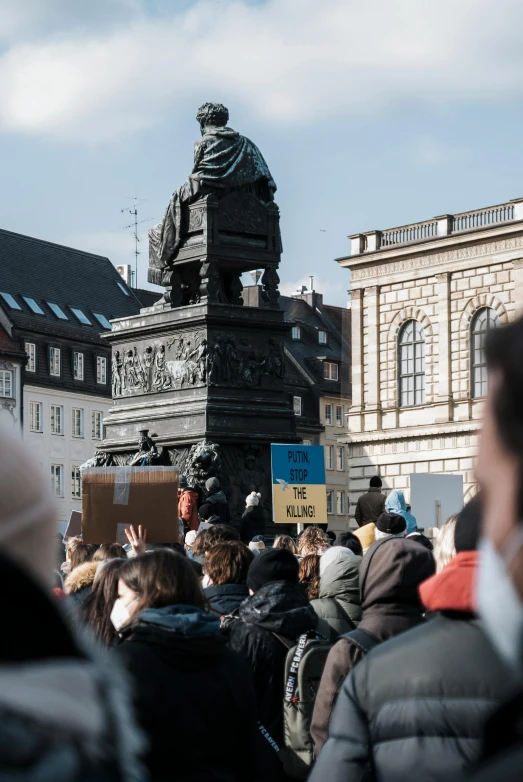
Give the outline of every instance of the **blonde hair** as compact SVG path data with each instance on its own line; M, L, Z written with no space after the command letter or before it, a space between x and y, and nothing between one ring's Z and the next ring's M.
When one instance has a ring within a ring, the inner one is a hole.
M280 548L288 550L293 554L296 555L298 550L296 544L294 540L291 536L287 535L278 535L275 539L273 544L273 548Z
M325 551L331 546L330 541L326 534L320 529L310 525L301 535L298 541L298 554L301 556L306 556L310 554L320 554Z
M459 514L454 514L447 519L439 530L438 535L435 541L434 550L434 555L436 563L436 572L440 572L456 555L455 541L454 541L456 521Z

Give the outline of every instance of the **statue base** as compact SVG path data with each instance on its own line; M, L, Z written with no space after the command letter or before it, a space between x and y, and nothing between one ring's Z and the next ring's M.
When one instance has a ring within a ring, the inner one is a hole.
M104 422L104 439L102 450L113 463L125 464L136 455L137 444L143 430L148 430L158 450L158 463L177 465L200 489L209 477L217 476L228 498L233 520L238 522L245 508L245 498L252 491L260 492L268 523L272 518L272 488L270 462L270 443L298 443L291 401L284 389L285 368L283 338L289 327L279 310L206 302L175 308L156 306L142 311L140 315L112 322L112 331L105 336L113 348L112 375L113 406ZM286 526L268 524L268 531L283 532Z

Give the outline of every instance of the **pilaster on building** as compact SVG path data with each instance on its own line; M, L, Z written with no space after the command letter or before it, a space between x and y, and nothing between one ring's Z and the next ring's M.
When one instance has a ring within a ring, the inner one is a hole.
M338 263L352 272L352 404L347 415L351 517L358 497L367 489L370 476L381 474L385 490L402 489L409 502L411 472L463 474L465 501L475 493L474 460L476 455L486 384L482 346L486 332L523 314L523 198L506 203L453 215L447 214L422 222L349 236L352 255L337 259Z

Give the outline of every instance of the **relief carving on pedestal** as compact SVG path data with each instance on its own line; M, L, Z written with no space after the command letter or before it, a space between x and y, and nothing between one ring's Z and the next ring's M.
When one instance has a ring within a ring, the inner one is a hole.
M285 370L283 348L273 336L269 337L267 347L263 352L253 347L246 336L238 338L229 334L217 335L210 347L205 338L197 332L179 335L157 345L148 345L140 353L136 346L126 349L124 357L119 349L115 351L112 363L112 394L114 398L146 393L154 393L189 387L214 386L224 386L236 388L256 388L261 386L264 378L271 384L283 379Z

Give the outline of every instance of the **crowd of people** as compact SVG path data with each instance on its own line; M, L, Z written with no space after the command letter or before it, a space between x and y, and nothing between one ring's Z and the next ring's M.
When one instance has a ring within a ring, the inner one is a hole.
M46 483L27 448L9 431L0 433L0 570L3 629L0 644L0 779L28 782L266 781L309 778L313 782L452 780L520 780L523 766L523 528L523 320L492 333L486 346L490 381L477 469L480 492L455 516L447 520L433 542L419 530L400 490L385 496L379 476L373 477L356 510L358 529L334 535L310 524L300 536L264 537L265 521L259 493L249 494L239 530L231 522L226 497L216 478L207 483L204 496L182 476L178 511L181 538L176 544L148 544L146 527L127 529L128 544L87 544L79 537L63 541L55 535L55 509Z

